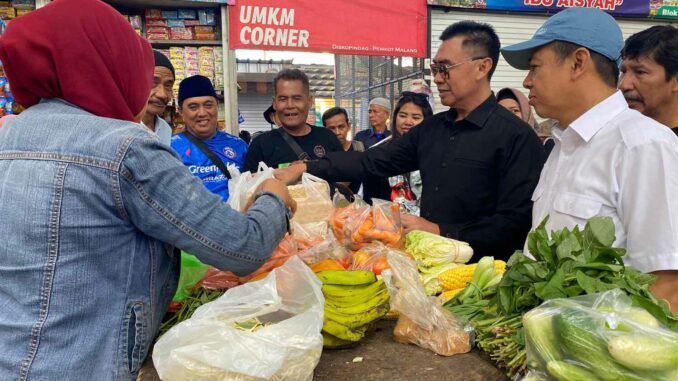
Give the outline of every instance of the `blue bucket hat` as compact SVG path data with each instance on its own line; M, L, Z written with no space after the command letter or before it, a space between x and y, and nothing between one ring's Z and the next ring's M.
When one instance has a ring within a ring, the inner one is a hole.
M538 29L530 40L509 46L501 49L502 55L512 67L522 70L529 70L529 60L534 50L555 41L563 41L579 45L604 56L621 65L621 54L624 44L624 39L620 27L612 16L596 8L569 8L552 16Z

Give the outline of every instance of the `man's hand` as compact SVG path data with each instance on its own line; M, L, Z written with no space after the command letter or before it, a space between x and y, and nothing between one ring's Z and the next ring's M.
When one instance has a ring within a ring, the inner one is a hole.
M279 197L286 205L291 210L293 215L296 211L297 205L294 199L292 199L285 184L280 181L273 179L267 179L262 182L256 190L253 195L248 202L245 210L249 209L249 207L253 204L255 195L261 192L269 192Z
M678 270L669 270L663 271L652 272L652 274L657 276L656 282L650 286L650 291L654 293L659 299L663 299L669 302L672 312L678 313L678 291Z
M419 230L428 232L439 235L440 233L440 229L438 225L427 220L423 218L415 216L409 214L401 213L401 220L404 232L406 234L414 230Z
M279 180L288 185L296 184L300 179L303 173L306 171L307 167L305 163L301 163L292 165L286 168L274 170L274 177Z

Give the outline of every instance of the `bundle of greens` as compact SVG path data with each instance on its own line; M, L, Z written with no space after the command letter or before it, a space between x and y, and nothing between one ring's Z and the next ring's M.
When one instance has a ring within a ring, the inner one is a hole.
M226 292L226 290L212 290L201 287L194 290L194 293L186 297L179 310L175 312L170 312L166 314L160 326L158 338L175 325L190 318L198 307L215 300Z
M624 249L611 247L615 239L613 221L608 217L595 217L589 220L582 231L578 227L552 232L550 238L545 228L548 217L528 236L528 247L533 259L518 250L508 261L508 268L499 283L496 294L482 302L474 301L470 306L474 311L464 311L461 315L472 315L470 319L476 330L476 344L506 369L510 377L522 373L526 368L525 361L526 355L521 316L546 300L572 297L584 294L592 294L618 288L630 297L635 306L645 309L666 327L678 331L678 318L672 314L667 303L659 300L649 291L649 286L654 282L655 277L624 265L622 258L625 253ZM454 304L454 299L445 305L450 311L458 313L464 303Z
M484 316L489 310L495 310L496 303L490 307L490 297L496 293L497 287L502 277L502 272L498 272L493 257L486 256L480 259L474 272L471 280L465 288L444 304L445 307L456 315L472 322L477 317Z

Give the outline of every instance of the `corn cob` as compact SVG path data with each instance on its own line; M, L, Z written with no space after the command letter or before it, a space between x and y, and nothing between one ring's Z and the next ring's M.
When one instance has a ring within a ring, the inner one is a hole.
M438 296L442 303L444 303L451 299L463 290L465 288L457 288L459 289L448 290L444 292Z
M440 283L445 290L450 290L463 289L471 280L478 264L475 264L465 265L445 271L438 276ZM494 260L496 273L500 274L504 272L506 267L506 262L499 260Z

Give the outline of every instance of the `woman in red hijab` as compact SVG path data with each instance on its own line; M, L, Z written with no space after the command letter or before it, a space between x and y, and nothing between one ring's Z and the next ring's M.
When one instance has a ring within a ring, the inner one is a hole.
M142 111L148 99L153 78L154 61L151 46L133 30L125 19L113 9L97 1L83 0L57 0L52 4L13 21L3 36L0 46L0 56L17 102L27 108L38 103L42 98L61 98L95 115L131 121Z
M0 39L0 55L17 102L28 108L0 129L0 317L0 373L22 380L134 380L157 333L162 318L176 289L179 267L173 245L187 251L208 264L243 276L252 272L265 262L288 228L288 220L294 205L284 185L274 179L263 183L246 215L233 210L194 178L173 153L138 123L151 89L154 60L150 45L136 34L127 21L111 7L98 0L59 0L13 21Z

